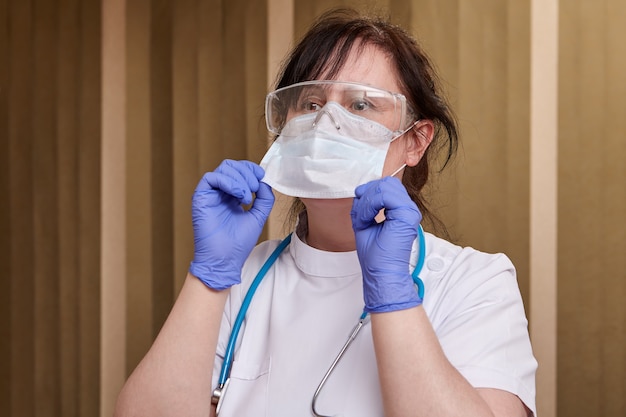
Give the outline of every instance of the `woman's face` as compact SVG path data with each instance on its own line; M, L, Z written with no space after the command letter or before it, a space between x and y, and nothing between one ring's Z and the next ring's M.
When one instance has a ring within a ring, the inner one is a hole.
M396 93L404 93L399 86L395 70L386 54L374 46L367 46L361 51L354 47L343 67L333 79L337 81L355 82L368 85ZM416 166L430 142L435 127L430 120L420 121L419 122L405 134L391 142L384 164L382 175L387 176L392 174L405 165ZM325 210L340 209L345 206L350 207L353 199L318 199L300 198L310 212L320 207ZM402 178L403 169L395 176ZM320 79L324 79L323 73Z
M404 93L400 88L397 78L395 69L386 54L374 46L368 45L361 51L355 46L343 67L334 78L335 80L361 83L396 93ZM420 121L417 125L391 143L385 161L383 169L383 176L391 175L405 164L412 167L419 162L432 137L432 123L428 121Z

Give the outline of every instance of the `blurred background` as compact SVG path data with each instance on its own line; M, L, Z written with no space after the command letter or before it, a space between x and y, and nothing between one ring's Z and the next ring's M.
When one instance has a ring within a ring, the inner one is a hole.
M622 0L346 0L0 0L0 416L111 416L118 391L158 333L180 288L193 252L190 207L191 194L203 172L214 169L223 158L260 160L267 146L262 104L284 55L316 16L331 7L346 6L385 15L411 31L433 57L460 122L462 147L452 167L433 177L432 199L456 242L490 252L506 252L516 265L539 367L537 400L541 417L622 417L626 415L626 44L626 2ZM280 199L263 237L283 236L284 198Z

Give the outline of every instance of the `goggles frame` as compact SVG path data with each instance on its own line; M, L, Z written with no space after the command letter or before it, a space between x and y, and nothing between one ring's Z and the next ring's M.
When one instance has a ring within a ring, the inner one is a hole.
M415 116L404 95L362 83L334 80L315 80L296 83L275 90L267 94L265 102L265 115L267 131L279 136L283 128L288 121L299 116L318 113L327 102L336 102L351 113L355 115L378 123L383 125L395 133L402 132ZM359 93L353 97L364 99L371 98L379 100L384 99L393 104L393 109L384 109L394 113L392 123L388 125L380 120L384 117L379 113L380 117L374 117L378 114L371 109L369 113L365 111L350 109L352 102L344 103L334 100L320 100L324 103L314 103L321 108L314 110L300 110L296 108L301 101L301 92L305 91L307 87L311 87L312 91L318 91L326 92L335 90L339 87L339 92L345 95L346 92ZM289 117L290 111L296 114ZM289 92L293 92L291 98ZM314 87L321 87L318 90Z

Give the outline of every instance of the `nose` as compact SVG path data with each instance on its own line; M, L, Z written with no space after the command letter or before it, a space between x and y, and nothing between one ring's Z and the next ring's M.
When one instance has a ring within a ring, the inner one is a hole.
M324 115L328 116L330 120L333 124L336 129L340 130L341 127L333 112L332 106L329 106L330 103L327 103L318 113L313 124L313 127L317 127L316 126Z

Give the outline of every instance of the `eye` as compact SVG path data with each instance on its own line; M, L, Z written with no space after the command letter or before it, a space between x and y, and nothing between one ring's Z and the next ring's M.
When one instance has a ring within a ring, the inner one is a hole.
M354 100L350 107L353 111L359 112L368 110L371 106L371 103L370 103L364 99Z
M320 110L324 105L325 101L321 95L308 93L306 94L302 94L298 103L297 107L298 111L303 113L316 112Z
M312 101L313 100L308 100L303 103L302 108L304 111L311 112L315 112L320 110L323 106L320 102Z

